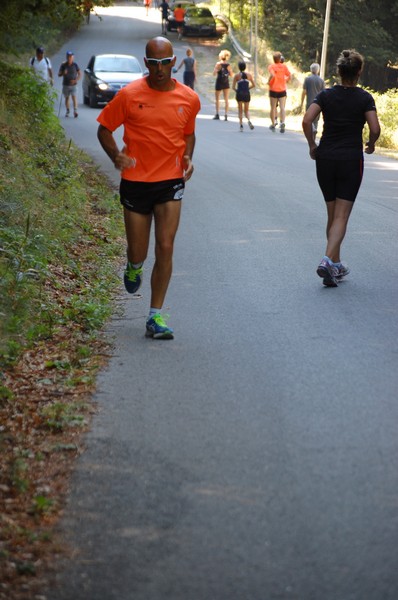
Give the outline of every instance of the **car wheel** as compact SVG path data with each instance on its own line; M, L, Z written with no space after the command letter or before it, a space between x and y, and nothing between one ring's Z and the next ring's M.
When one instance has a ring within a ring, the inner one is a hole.
M96 97L94 93L90 90L89 93L89 104L91 108L96 108L98 105Z

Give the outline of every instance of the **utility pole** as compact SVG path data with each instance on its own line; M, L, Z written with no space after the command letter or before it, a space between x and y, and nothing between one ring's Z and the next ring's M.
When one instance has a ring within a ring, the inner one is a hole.
M254 56L254 80L257 81L258 67L258 0L255 0L255 30L254 41L255 45Z
M250 35L249 52L252 56L252 37L253 29L253 0L250 0Z
M326 11L325 18L323 39L321 59L320 76L323 80L325 78L325 74L327 61L327 52L328 40L330 17L332 0L327 0L326 7Z

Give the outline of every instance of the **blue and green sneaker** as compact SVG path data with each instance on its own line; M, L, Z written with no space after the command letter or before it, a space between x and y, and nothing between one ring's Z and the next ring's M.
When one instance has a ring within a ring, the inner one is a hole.
M126 289L128 293L133 294L137 292L140 287L142 282L143 272L143 266L139 267L140 268L135 269L130 262L128 262L124 273L124 284Z
M147 319L146 326L146 337L151 337L155 339L174 339L173 330L169 327L168 327L165 321L165 318L169 318L167 314L164 318L160 313L158 313Z

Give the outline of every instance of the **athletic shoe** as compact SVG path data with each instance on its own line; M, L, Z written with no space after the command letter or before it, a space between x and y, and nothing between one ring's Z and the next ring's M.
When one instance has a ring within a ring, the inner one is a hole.
M285 125L286 124L282 123L280 125L280 133L284 133L285 131Z
M66 111L65 117L69 117L70 112L68 108Z
M78 117L78 113L76 110L74 113L74 118L77 118Z
M227 115L225 115L224 120L227 121L228 119Z
M146 326L146 337L151 337L155 339L174 339L173 330L166 325L165 319L169 316L164 317L159 313L147 319Z
M269 128L270 130L275 131L275 125L270 125Z
M219 114L216 114L213 118L213 120L219 120L220 119Z
M322 259L317 269L317 273L319 277L323 278L323 284L328 287L337 287L337 283L336 276L338 272L336 268L325 259Z
M240 132L243 132L243 126L241 123L239 130L240 128Z
M335 278L339 281L341 281L344 277L350 273L350 269L347 265L343 263L338 263L340 264L334 264L334 268L338 269L337 270L337 275L335 275Z
M126 289L128 293L133 294L137 292L140 287L142 282L143 272L143 265L135 270L132 266L128 261L124 274L124 284Z
M254 129L254 125L252 124L250 120L248 120L248 124L250 129L252 130Z

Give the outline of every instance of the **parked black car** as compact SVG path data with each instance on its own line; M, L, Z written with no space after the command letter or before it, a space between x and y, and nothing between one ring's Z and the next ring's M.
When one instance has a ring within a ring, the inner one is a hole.
M185 37L191 35L200 37L203 36L217 36L217 29L216 22L210 10L209 9L192 5L184 5L181 3L186 10L184 21L183 31L182 32ZM171 31L176 30L174 15L170 15L169 20L168 29Z
M120 89L132 81L141 78L144 74L143 70L137 58L131 55L111 54L104 54L102 55L92 56L84 72L83 83L82 81L84 103L90 105L90 107L97 107L99 103L105 103L110 101Z
M193 35L194 36L215 36L217 32L216 22L211 12L208 8L196 7L189 7L186 11L182 33L185 36Z

